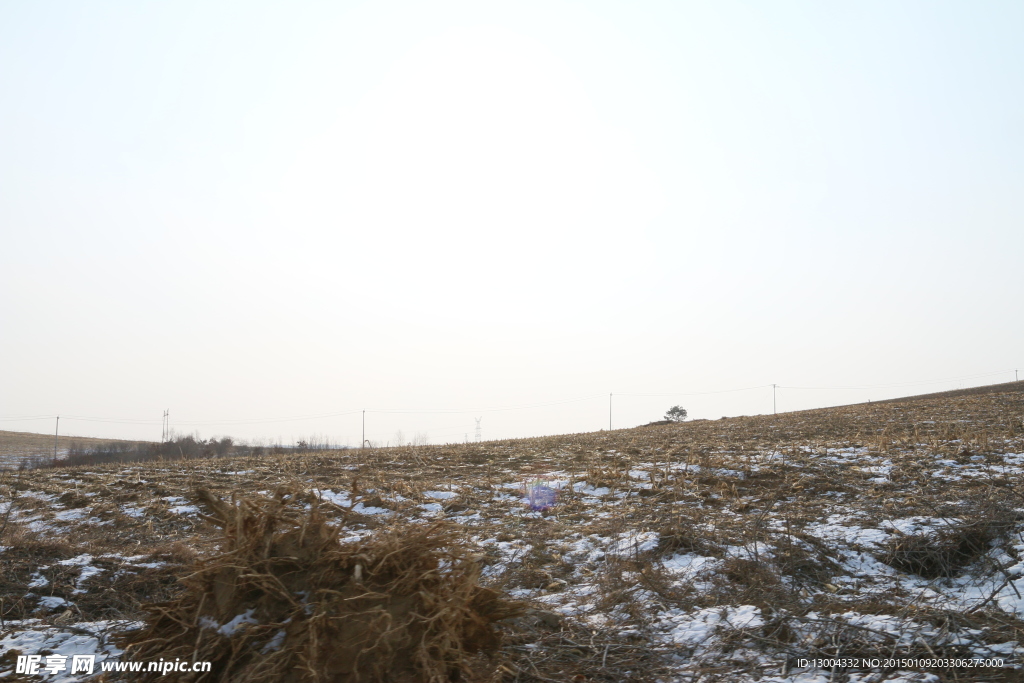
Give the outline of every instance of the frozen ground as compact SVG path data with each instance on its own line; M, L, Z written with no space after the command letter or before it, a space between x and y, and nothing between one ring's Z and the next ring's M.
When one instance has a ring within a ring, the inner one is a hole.
M9 475L0 488L0 526L4 519L0 677L12 669L11 653L97 654L101 659L121 656L112 635L138 618L140 602L165 600L192 559L214 552L216 537L193 493L202 485L222 496L267 494L280 484L303 487L353 540L391 523L447 521L461 527L480 553L483 580L534 606L536 618L508 640L504 680L650 680L871 681L1020 680L1024 651L1024 501L1019 491L1024 468L1024 393L1009 391L986 395L924 400L518 441L268 458L58 470ZM959 658L989 667L929 665L818 668L800 661L829 657L936 660ZM540 486L558 493L549 509L531 510L529 489Z

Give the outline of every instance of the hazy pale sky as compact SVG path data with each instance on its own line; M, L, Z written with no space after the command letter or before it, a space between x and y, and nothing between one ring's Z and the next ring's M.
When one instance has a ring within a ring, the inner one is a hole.
M424 432L432 442L472 440L477 416L485 439L607 429L610 392L615 428L655 421L674 403L703 418L772 412L772 382L777 394L780 412L1014 379L1024 340L1024 4L1017 2L334 2L3 2L0 13L0 429L50 432L59 413L64 434L157 439L164 408L177 431L289 441L316 433L357 446L365 408L368 439L383 442Z

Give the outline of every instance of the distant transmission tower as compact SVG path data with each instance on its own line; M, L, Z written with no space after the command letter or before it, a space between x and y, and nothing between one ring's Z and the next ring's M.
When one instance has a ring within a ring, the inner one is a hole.
M474 418L476 423L475 432L475 441L478 442L482 441L481 422L483 416Z
M165 442L169 440L169 408L163 412L162 428L161 443Z

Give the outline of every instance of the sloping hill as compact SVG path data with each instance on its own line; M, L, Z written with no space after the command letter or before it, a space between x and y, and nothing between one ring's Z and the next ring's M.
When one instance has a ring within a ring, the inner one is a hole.
M54 434L6 431L0 430L0 469L19 466L23 462L28 463L42 459L53 458L55 443ZM74 445L85 447L101 446L113 443L130 443L123 440L61 435L56 440L58 456L66 455L69 449Z
M963 389L910 396L876 401L881 403L902 402L917 400L937 398L951 398L963 396L973 396L996 393L1019 392L1024 392L1024 381L995 384Z

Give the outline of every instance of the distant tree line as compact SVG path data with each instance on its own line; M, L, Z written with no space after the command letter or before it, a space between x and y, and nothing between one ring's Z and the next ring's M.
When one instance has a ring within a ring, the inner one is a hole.
M36 456L22 461L20 469L48 468L116 463L202 459L236 456L277 454L329 450L342 450L347 447L329 443L327 439L316 436L299 440L295 445L267 444L253 445L236 442L230 437L203 439L196 435L176 436L161 443L120 441L88 446L72 443L66 456L58 458Z

